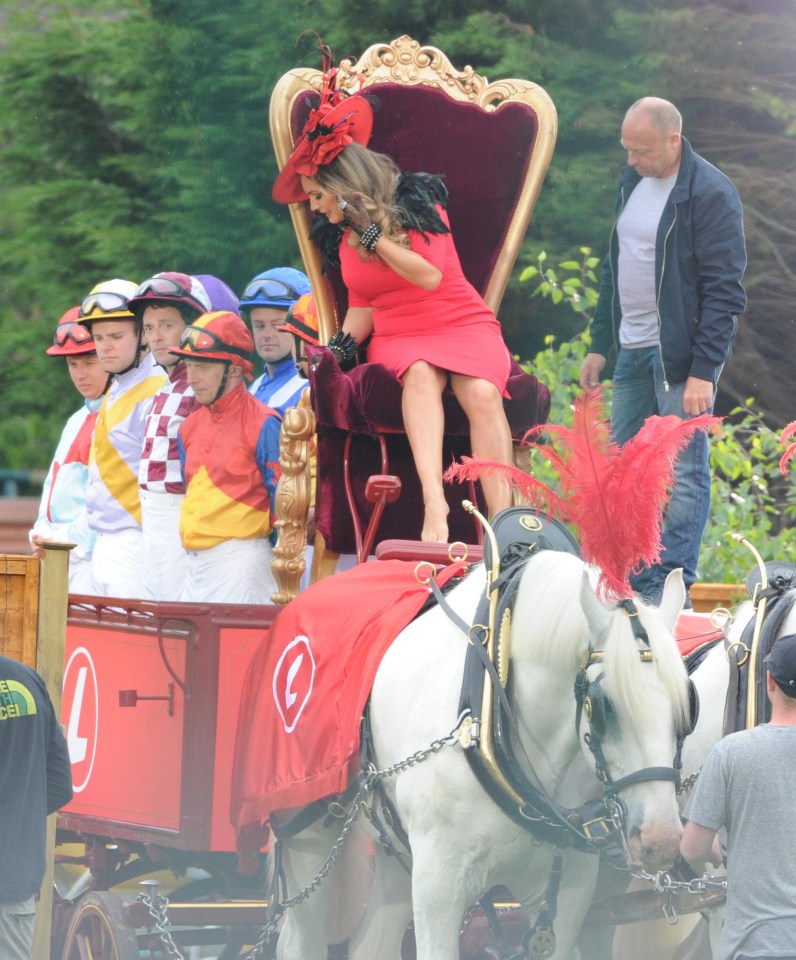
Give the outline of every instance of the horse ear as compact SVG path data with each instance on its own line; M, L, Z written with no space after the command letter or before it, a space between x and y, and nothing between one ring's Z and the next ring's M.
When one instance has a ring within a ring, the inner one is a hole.
M678 568L669 573L666 579L659 608L661 615L668 630L673 631L676 620L683 607L686 595L682 569Z
M595 639L604 640L607 636L610 626L610 616L599 600L590 583L588 572L584 570L582 576L580 591L580 602L588 623L590 632Z

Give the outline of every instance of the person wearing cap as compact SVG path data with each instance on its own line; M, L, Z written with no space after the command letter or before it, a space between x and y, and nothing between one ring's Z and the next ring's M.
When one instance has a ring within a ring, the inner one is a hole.
M177 442L179 425L198 405L188 384L185 362L169 350L178 346L182 332L188 324L212 308L205 286L196 278L182 273L164 272L145 280L127 304L142 324L143 337L155 361L167 374L167 379L155 395L146 419L144 441L138 472L142 516L144 597L154 600L179 600L183 593L186 570L186 556L179 532L180 510L185 491Z
M181 510L180 534L187 553L186 584L182 599L188 602L268 603L277 586L271 572L272 551L269 539L273 529L272 513L279 472L279 414L255 399L247 390L245 381L252 377L254 344L248 328L238 315L225 310L206 313L184 329L179 346L171 351L186 362L188 382L200 407L179 426L178 444L186 491Z
M716 854L716 833L725 827L727 835L727 901L717 960L796 960L796 885L793 868L796 857L796 820L793 815L794 787L796 780L796 634L780 635L765 660L767 694L771 704L771 721L727 736L714 745L703 766L685 810L686 823L681 841L681 854L700 874L706 861L719 865L721 856Z
M88 523L97 536L92 558L93 593L102 596L139 599L144 597L142 520L138 481L138 472L144 440L146 421L154 396L166 380L143 342L141 324L127 304L138 290L138 285L128 280L115 279L97 284L82 303L77 321L89 329L95 341L97 355L106 372L112 375L111 385L100 406L90 452L86 499Z
M355 362L358 346L370 336L367 359L391 368L402 383L402 417L423 493L424 513L421 537L424 541L448 541L448 508L442 485L444 420L442 394L448 383L468 418L472 453L509 466L513 463L512 437L504 408L511 358L496 317L464 275L451 234L446 208L447 190L440 178L420 173L400 172L390 157L367 149L374 120L371 104L361 93L349 97L334 87L335 72L328 69L318 105L312 112L274 186L272 196L279 203L308 202L316 217L312 235L328 265L339 268L348 293L348 309L341 328L328 343L343 364ZM495 473L480 480L489 511L493 515L512 504L510 486Z
M86 507L86 489L90 446L98 411L109 382L109 376L97 357L93 338L86 327L76 322L80 308L76 305L63 315L56 328L52 345L45 351L49 356L64 357L72 383L83 398L83 406L71 415L64 427L44 483L38 515L29 535L34 554L43 558L42 541L70 542L75 544L69 555L69 593L90 594L93 588L91 561L95 535L88 525Z
M297 404L306 383L297 370L293 353L293 338L278 329L284 322L288 310L301 296L310 292L310 285L307 277L300 271L287 267L276 267L259 274L246 286L240 301L241 314L251 327L256 351L265 364L264 373L249 386L250 392L259 400L282 415L286 409Z

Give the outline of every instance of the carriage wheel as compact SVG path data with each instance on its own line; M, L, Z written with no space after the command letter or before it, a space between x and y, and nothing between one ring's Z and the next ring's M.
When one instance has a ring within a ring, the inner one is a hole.
M80 899L66 935L63 960L138 960L139 953L135 930L127 926L122 909L122 896L108 892L94 892L85 895Z

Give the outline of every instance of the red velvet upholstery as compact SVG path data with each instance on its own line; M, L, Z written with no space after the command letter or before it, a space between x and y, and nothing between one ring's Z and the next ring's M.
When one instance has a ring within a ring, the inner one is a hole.
M451 196L448 209L453 235L466 277L483 295L503 245L510 217L517 203L537 130L536 114L528 105L508 102L492 114L473 104L452 101L444 92L431 87L379 84L365 89L375 106L375 123L370 148L391 155L401 169L443 175ZM363 364L344 374L328 350L307 351L316 357L310 372L314 407L318 420L316 521L329 549L340 554L356 552L353 528L346 511L343 490L343 461L346 435L354 434L350 456L355 497L364 526L374 507L364 499L367 476L383 472L377 433L389 434L389 472L400 476L403 486L399 500L385 508L376 541L391 538L419 538L423 515L419 483L403 428L400 385L395 375L381 364ZM515 363L509 381L506 409L513 436L519 440L532 425L546 421L549 411L549 391ZM446 414L445 463L469 453L469 423L449 388L443 398ZM471 542L474 538L474 520L461 509L461 500L472 496L466 487L448 487L445 493L451 506L450 539ZM295 140L318 96L309 94L296 100L290 122ZM337 271L328 276L339 318L345 316L348 295Z
M389 472L400 477L403 490L397 503L386 506L375 542L390 538L419 539L423 515L421 490L406 437L403 433L400 384L393 372L379 364L362 364L348 372L342 372L330 350L308 347L313 404L317 419L316 524L330 550L339 553L356 553L353 525L345 508L344 477L344 447L349 431L354 434L349 455L355 498L364 528L373 512L373 505L365 500L364 491L369 475L384 473L377 434L388 434ZM532 425L547 421L550 405L549 390L534 377L525 373L515 361L508 383L511 399L504 402L513 436L518 441ZM470 453L468 420L448 387L442 397L447 419L443 462L448 463ZM450 508L450 540L474 541L475 521L461 509L461 501L472 497L466 485L446 485L446 495Z
M408 87L398 84L379 84L363 91L372 100L376 113L370 148L390 155L402 170L443 175L450 194L448 210L453 235L465 275L477 290L483 294L503 244L510 215L516 205L537 131L536 116L529 106L519 103L505 103L495 113L487 113L474 104L454 102L442 91L427 87ZM296 100L291 120L294 139L298 138L310 111L317 101L317 95L309 94ZM334 271L330 277L339 317L343 317L347 306L347 294L338 274Z

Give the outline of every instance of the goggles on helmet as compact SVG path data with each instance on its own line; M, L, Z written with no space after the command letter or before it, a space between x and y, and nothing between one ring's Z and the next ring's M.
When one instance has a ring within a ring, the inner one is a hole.
M64 347L70 342L78 346L82 346L88 342L93 342L92 332L86 326L75 323L61 323L56 328L53 338L53 345L59 347Z
M253 300L261 295L265 300L280 301L287 299L298 300L301 294L289 285L279 280L266 278L252 280L244 290L241 302L245 305L245 301Z
M120 310L127 310L128 299L122 295L108 291L89 294L83 301L80 308L80 317L84 318L97 309L101 313L109 313L116 312Z
M224 352L233 354L247 360L250 360L250 352L227 343L215 334L209 330L189 325L184 330L180 339L180 349L199 354Z
M136 294L136 299L150 293L156 296L176 296L189 299L199 308L204 312L207 305L202 303L191 291L185 288L175 280L167 277L159 277L155 276L145 281L139 288Z

